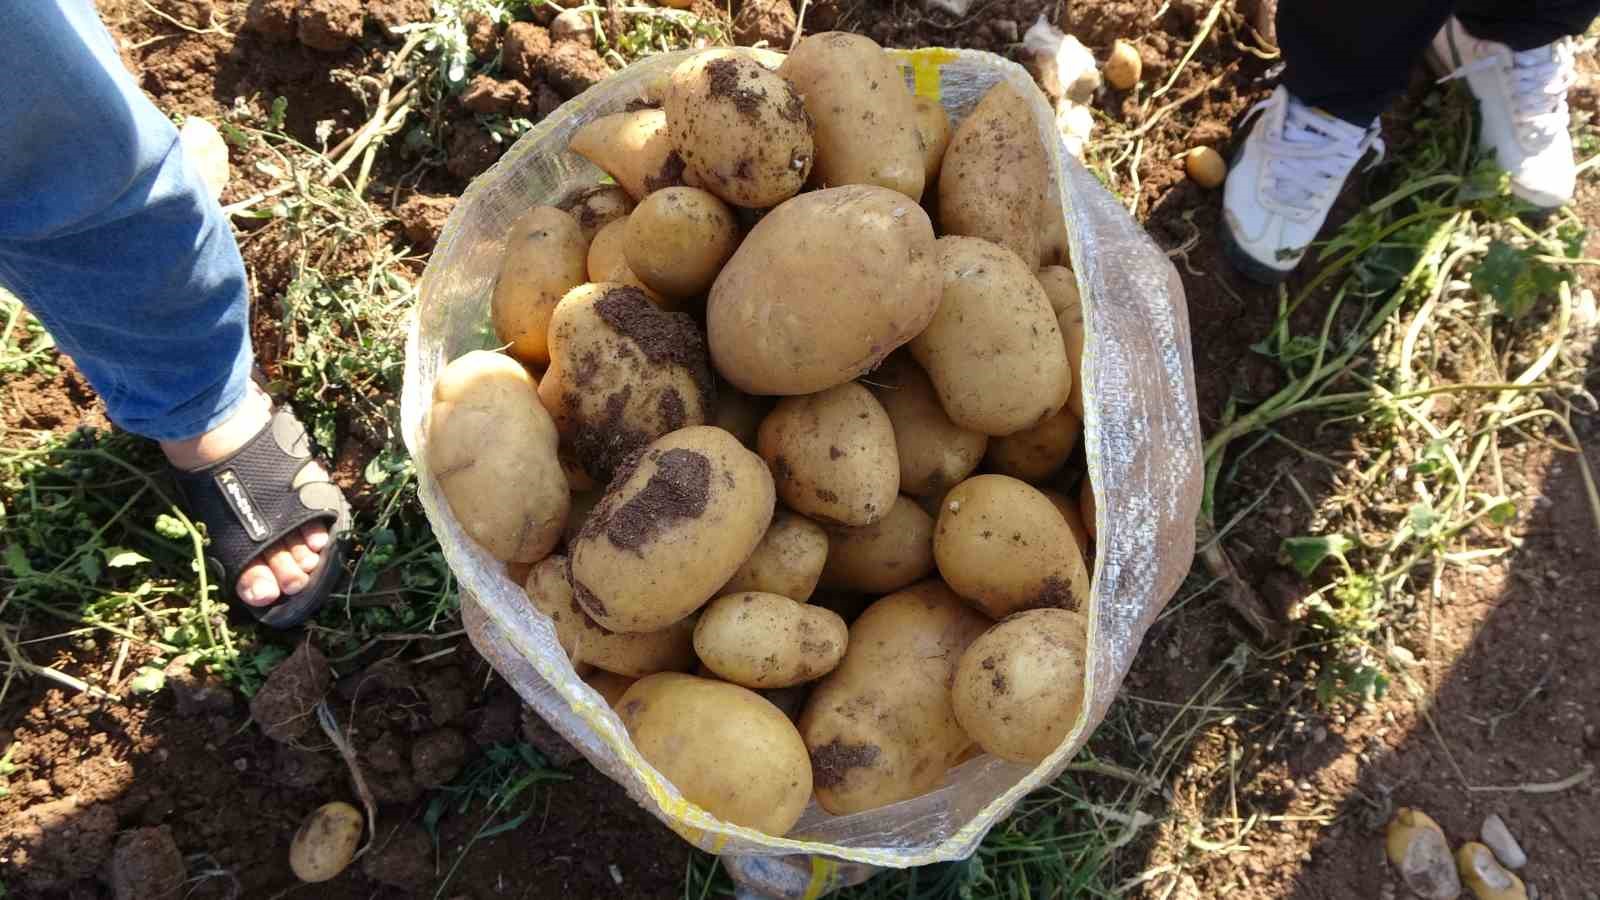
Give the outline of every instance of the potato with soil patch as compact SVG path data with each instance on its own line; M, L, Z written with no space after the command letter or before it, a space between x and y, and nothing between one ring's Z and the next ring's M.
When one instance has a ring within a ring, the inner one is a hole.
M1013 762L1038 764L1062 743L1081 712L1086 667L1086 620L1080 614L1060 609L1038 609L1011 615L976 639L961 656L952 689L955 715L963 730L987 752Z
M779 496L794 510L823 522L852 526L870 525L887 514L899 491L899 469L892 424L878 401L861 384L847 383L809 396L784 398L763 422L758 434L758 451L771 469Z
M1065 345L1048 298L1028 265L1006 248L978 238L953 236L937 241L944 293L938 311L926 329L910 342L910 353L928 374L950 419L961 427L1001 437L1036 425L1060 411L1070 396L1072 376Z
M659 294L679 300L701 294L708 290L723 266L737 247L739 233L737 221L726 205L710 192L690 187L669 187L651 194L627 217L624 251L629 269Z
M568 557L554 554L532 567L523 589L535 607L552 619L560 643L574 665L587 664L618 675L636 678L662 671L687 671L695 665L694 643L695 619L691 616L657 631L645 633L610 632L594 622L577 602L570 581Z
M921 198L925 180L925 163L917 128L918 116L899 66L869 37L838 31L807 35L798 42L778 71L803 99L805 110L814 123L815 160L812 182L825 187L874 183L916 200Z
M951 128L948 113L938 101L923 96L914 96L915 127L919 149L922 155L925 179L925 191L927 185L936 185L944 156L951 138Z
M562 204L560 208L569 213L578 224L586 243L591 243L602 228L614 221L626 218L635 206L635 202L623 188L613 185L601 185L584 191ZM597 279L591 276L590 280L613 280L609 279Z
M883 406L893 425L900 472L900 490L910 495L938 497L971 474L982 460L989 441L988 435L959 426L951 421L926 373L907 354L892 355L883 365L863 379Z
M664 309L674 309L676 305L648 286L629 266L626 257L627 227L627 215L601 227L590 244L586 261L586 266L590 282L622 284L638 288L656 305Z
M756 548L772 519L776 500L772 478L761 459L720 428L701 426L681 429L656 440L620 467L605 495L569 551L572 585L580 605L598 624L613 631L635 633L657 631L685 618L712 598Z
M1036 425L1018 432L991 440L986 458L994 472L1032 482L1042 481L1063 467L1075 450L1082 429L1080 420L1068 409L1063 409Z
M707 301L707 329L716 370L737 388L751 394L797 395L814 393L851 380L867 372L925 328L940 304L941 280L932 226L924 210L903 195L877 186L857 185L811 192L792 199L768 213L753 228L717 278Z
M581 155L610 175L636 201L661 188L688 183L684 179L684 160L674 148L668 133L666 113L659 109L642 109L599 117L585 124L574 133L569 145L570 150Z
M685 798L723 820L780 837L796 824L812 794L812 773L804 742L790 720L775 705L746 688L720 681L665 672L639 680L623 695L616 709L640 754L675 785Z
M1030 271L1040 263L1040 223L1050 187L1047 156L1028 100L1011 84L1003 82L993 86L955 130L943 159L939 184L939 211L944 233L979 237L1006 247L1024 262Z
M426 462L464 530L492 556L506 562L534 562L546 556L559 540L570 506L568 483L557 454L559 439L555 424L538 397L534 380L523 367L507 356L486 351L472 351L447 364L436 382L426 424Z
M867 608L849 629L849 646L841 665L816 685L801 716L800 731L810 752L818 805L836 816L872 809L918 796L935 787L972 742L955 719L949 686L962 652L991 624L936 579L884 597Z
M903 495L896 497L888 513L876 523L860 528L828 528L828 551L821 582L824 586L872 594L886 594L906 587L931 575L935 568L932 546L934 519L913 500Z
M787 688L811 681L833 671L846 651L849 630L841 617L829 610L811 606L776 594L757 592L745 592L721 596L706 606L694 631L694 650L702 662L719 678L751 689Z
M712 382L703 341L693 320L684 314L662 311L637 289L617 282L582 285L567 294L558 305L550 325L551 365L539 387L539 397L554 416L556 427L573 448L578 461L597 479L607 479L624 458L658 437L681 428L706 423L712 407Z
M1059 512L1042 492L1020 480L1002 475L979 475L960 484L945 497L935 528L934 553L940 574L955 592L971 601L992 618L999 619L1025 609L1052 607L1084 612L1089 586L1081 548Z
M732 50L707 50L688 59L674 68L663 106L673 145L696 182L731 204L757 208L774 206L798 193L811 169L814 155L811 125L799 96L790 84L748 57Z
M554 207L538 206L521 216L512 226L491 299L491 317L497 336L512 356L529 365L541 367L549 364L547 333L554 308L567 292L586 281L588 244L575 217Z
M754 591L775 594L800 602L806 602L811 596L823 571L830 540L821 526L788 510L779 509L758 546L719 593L728 594Z
M292 840L289 853L290 866L297 878L306 883L318 883L330 880L343 872L351 862L364 830L364 818L356 808L345 802L333 802L321 806L305 819Z

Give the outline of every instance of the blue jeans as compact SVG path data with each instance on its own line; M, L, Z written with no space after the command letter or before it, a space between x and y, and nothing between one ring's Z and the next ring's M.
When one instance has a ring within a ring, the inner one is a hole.
M247 286L242 261L224 215L183 156L173 124L148 100L126 69L90 0L0 0L0 60L6 60L6 83L0 85L0 285L21 299L101 395L112 421L128 431L162 441L194 437L223 422L246 394L251 370Z

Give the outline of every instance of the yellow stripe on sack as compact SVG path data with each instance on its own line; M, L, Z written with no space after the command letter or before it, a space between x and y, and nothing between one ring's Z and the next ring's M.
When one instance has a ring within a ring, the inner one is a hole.
M838 864L832 859L820 856L811 856L812 870L811 878L801 900L817 900L825 894L833 883L838 869Z
M915 95L938 101L941 91L941 70L943 66L958 59L956 52L945 48L922 48L914 50L895 53L912 70Z

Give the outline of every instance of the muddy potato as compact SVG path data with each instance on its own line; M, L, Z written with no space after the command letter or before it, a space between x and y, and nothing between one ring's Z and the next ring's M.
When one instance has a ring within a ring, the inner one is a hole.
M963 650L991 624L936 579L881 598L866 609L849 629L849 647L841 664L814 687L799 724L812 760L817 801L827 812L843 816L915 797L935 787L972 742L955 720L949 686Z
M811 126L798 93L787 81L735 50L707 50L690 57L673 70L664 104L671 140L695 182L730 203L747 207L772 207L795 195L804 184L812 166L814 153Z
M815 589L824 568L829 546L829 538L822 526L788 510L779 510L755 550L720 591L719 595L754 591L775 594L800 602L808 601Z
M1029 266L1006 248L978 238L954 236L938 240L944 294L938 311L927 328L910 342L910 353L928 374L950 419L959 426L994 436L1008 435L1033 426L1058 412L1068 402L1072 378L1064 341L1046 295Z
M1085 531L1090 540L1097 540L1096 500L1092 485L1086 476L1081 485L1078 500L1081 520Z
M695 664L693 640L695 622L692 616L653 632L641 633L610 632L598 626L576 601L570 582L568 556L552 555L533 567L524 585L524 592L535 607L552 619L560 643L574 665L586 664L611 673L634 678L663 671L687 671Z
M1081 422L1067 409L1063 409L1035 426L990 441L986 458L995 472L1032 482L1040 481L1050 476L1066 464L1077 444L1081 431Z
M583 156L608 174L637 202L656 190L666 187L693 182L685 180L684 161L674 148L668 133L666 113L659 109L642 109L603 116L585 124L574 133L568 148Z
M638 679L609 672L595 668L592 672L582 676L582 680L602 697L609 707L616 708L620 699Z
M590 283L620 283L638 288L656 305L665 309L675 308L676 304L668 300L645 283L628 265L625 248L627 231L627 216L607 224L600 229L591 243L586 260L586 267Z
M929 576L935 569L932 547L934 520L911 498L901 495L896 498L885 516L874 524L857 528L828 528L828 551L821 581L824 586L872 594L886 594L906 587Z
M1003 81L990 89L954 132L944 156L939 181L939 212L944 233L979 237L1006 247L1018 256L1031 271L1040 263L1040 222L1050 188L1047 156L1026 98L1013 86Z
M657 631L687 617L714 596L756 548L771 521L776 503L772 478L762 460L726 432L708 425L681 429L654 441L617 472L605 495L569 551L572 585L580 604L597 623L610 630L633 633Z
M602 228L614 221L625 219L635 206L634 201L624 189L615 185L601 185L586 190L562 204L561 208L568 212L578 224L586 242L591 242Z
M889 354L925 328L940 304L941 279L931 223L923 210L903 195L877 186L856 185L807 193L778 206L756 224L717 278L707 301L707 326L711 351L718 373L741 390L753 394L797 395L814 393L851 380L873 369Z
M752 396L736 389L722 379L718 380L711 424L728 431L748 447L754 447L760 423L771 410L774 404L772 398Z
M951 130L948 114L938 101L926 97L914 96L913 101L918 145L922 155L926 187L936 185L943 157L950 140Z
M1086 619L1077 613L1061 609L1037 609L1011 615L978 637L961 656L952 687L954 713L963 730L988 753L1013 762L1038 764L1065 740L1082 708L1086 660Z
M838 31L807 35L795 45L778 71L803 100L805 110L814 123L815 160L812 181L823 188L854 184L875 184L917 200L922 196L925 180L923 153L917 132L918 114L898 64L869 37Z
M533 563L547 555L558 542L570 507L568 484L557 455L557 428L537 395L535 381L521 365L507 356L487 351L472 351L447 364L436 383L426 425L426 461L463 529L493 557L506 562Z
M340 874L349 865L360 842L364 827L363 815L349 803L333 802L319 807L306 818L292 839L289 854L290 868L302 882L315 883L328 881Z
M1041 491L1063 517L1081 548L1085 548L1085 571L1092 576L1092 566L1088 557L1089 535L1083 521L1081 512L1076 501L1056 491L1041 488Z
M879 368L863 379L888 414L894 431L902 492L920 497L939 496L972 473L982 460L989 441L988 435L960 427L951 421L926 373L906 353L890 356Z
M549 364L547 333L553 311L563 294L585 281L588 242L575 218L555 207L539 206L530 210L513 224L491 298L491 317L497 336L512 356L530 365L541 367Z
M721 681L665 672L639 680L623 695L616 709L640 754L690 801L725 821L780 837L792 828L811 799L813 780L806 747L793 723L774 705L749 689Z
M826 523L853 526L869 525L886 515L898 494L899 470L892 424L883 408L866 388L851 382L808 396L783 398L759 428L757 448L772 471L779 496L793 510Z
M585 284L568 293L557 307L550 329L551 365L539 386L539 396L581 464L596 479L607 479L626 456L660 436L686 426L704 424L711 414L713 385L702 338L694 321L687 314L664 311L653 305L641 291L620 283Z
M1052 607L1082 612L1088 599L1089 583L1080 548L1062 516L1044 494L1024 482L1004 475L981 475L963 482L947 494L935 527L934 552L940 574L954 591L972 602L992 618L999 619L1025 609Z
M627 267L648 286L664 296L680 300L705 292L739 243L737 222L728 207L711 192L689 187L672 187L657 191L646 197L628 217L624 245Z
M745 592L720 596L705 607L694 630L693 647L700 660L721 679L753 689L790 687L814 680L834 670L846 651L849 630L840 615L772 593Z

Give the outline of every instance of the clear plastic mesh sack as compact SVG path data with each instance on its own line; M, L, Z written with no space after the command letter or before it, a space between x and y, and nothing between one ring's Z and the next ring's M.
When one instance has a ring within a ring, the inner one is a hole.
M1202 473L1188 324L1181 283L1167 258L1086 168L1062 152L1048 105L1023 68L985 52L928 49L896 53L912 89L940 101L957 124L987 89L1003 79L1032 99L1065 215L1086 322L1084 447L1098 502L1098 541L1088 613L1089 646L1084 711L1064 743L1036 768L982 756L951 771L938 789L908 801L849 816L830 816L813 803L790 834L781 839L725 822L686 801L634 748L622 724L601 698L579 679L558 643L550 621L535 610L501 565L465 535L426 464L424 418L437 374L450 359L495 344L487 308L509 226L532 205L553 204L596 182L604 174L566 147L573 132L586 121L621 109L684 57L674 53L642 61L588 91L539 123L468 189L447 223L425 273L408 346L403 398L403 436L417 464L421 500L461 588L464 624L476 647L521 696L594 764L679 835L722 859L745 893L780 898L815 897L886 867L908 867L965 858L1026 794L1054 779L1104 716L1144 634L1191 566Z

